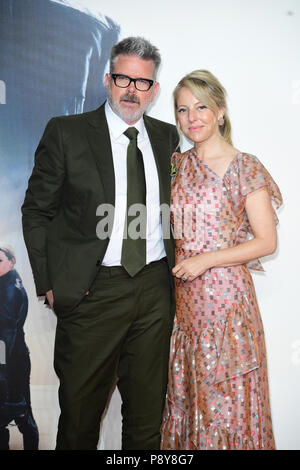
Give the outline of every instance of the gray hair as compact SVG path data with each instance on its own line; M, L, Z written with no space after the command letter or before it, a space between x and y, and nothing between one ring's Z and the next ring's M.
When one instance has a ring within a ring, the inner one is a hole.
M114 64L116 60L119 55L125 55L136 56L144 60L152 60L154 64L154 78L156 77L158 69L160 65L161 61L161 57L158 49L145 39L141 37L127 37L118 43L114 45L111 51L110 60L110 73L113 73L114 69Z

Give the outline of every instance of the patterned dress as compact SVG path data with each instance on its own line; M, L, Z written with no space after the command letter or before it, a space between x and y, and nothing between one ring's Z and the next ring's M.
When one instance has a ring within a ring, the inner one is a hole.
M237 449L275 449L269 399L266 353L263 327L252 279L248 268L263 270L259 260L255 260L250 263L228 267L213 267L191 282L175 278L176 294L176 316L171 341L171 351L168 388L162 428L162 449ZM204 252L232 247L247 240L252 231L244 208L247 194L264 187L268 190L273 204L278 208L282 202L281 194L274 180L256 157L243 153L237 155L231 162L222 179L196 156L196 152L192 149L182 154L175 153L172 158L173 177L172 186L172 223L176 240L176 262Z

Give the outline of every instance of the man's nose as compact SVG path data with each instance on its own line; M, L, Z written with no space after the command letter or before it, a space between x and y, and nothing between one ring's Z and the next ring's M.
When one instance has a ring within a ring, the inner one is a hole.
M128 87L128 89L131 93L135 93L136 90L134 82L132 81Z

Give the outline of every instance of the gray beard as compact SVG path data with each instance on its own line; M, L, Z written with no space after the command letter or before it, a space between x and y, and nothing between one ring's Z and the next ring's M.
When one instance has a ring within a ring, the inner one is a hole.
M148 102L144 104L146 105L142 108L137 109L134 113L130 112L126 112L122 109L118 103L113 100L112 95L110 89L107 92L108 101L112 109L121 119L129 124L137 122L143 115L146 110L150 104L151 100L151 96ZM128 96L130 95L126 95L124 96Z

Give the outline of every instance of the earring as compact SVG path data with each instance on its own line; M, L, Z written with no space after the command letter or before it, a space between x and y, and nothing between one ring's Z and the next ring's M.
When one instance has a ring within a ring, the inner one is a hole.
M218 121L218 125L221 126L225 125L224 124L224 117L222 116Z

